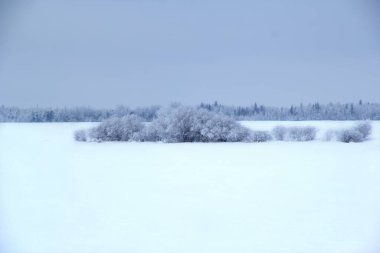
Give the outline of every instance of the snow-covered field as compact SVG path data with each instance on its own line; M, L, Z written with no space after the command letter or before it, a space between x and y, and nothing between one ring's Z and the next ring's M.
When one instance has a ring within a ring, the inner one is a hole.
M380 253L380 122L373 122L374 130L371 141L361 143L345 143L317 141L305 143L287 142L196 144L128 143L80 143L73 140L73 131L92 125L87 123L23 124L0 124L0 253L207 253L369 253ZM270 129L276 125L313 125L321 129L317 138L322 138L324 129L351 126L353 122L243 122L254 129Z

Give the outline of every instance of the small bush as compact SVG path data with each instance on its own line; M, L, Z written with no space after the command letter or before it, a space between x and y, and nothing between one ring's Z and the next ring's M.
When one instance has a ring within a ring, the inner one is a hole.
M281 141L285 140L287 132L287 128L283 126L277 126L272 130L272 134L275 140Z
M134 115L129 115L121 118L112 118L105 121L96 127L89 130L88 136L91 141L99 141L97 142L106 141L131 141L140 139L139 133L143 130L144 126L140 118Z
M337 136L339 141L347 143L352 142L363 142L365 138L364 137L362 133L357 130L353 129L346 129L338 132Z
M79 130L74 133L74 137L76 141L85 142L87 141L87 134L85 130Z
M362 123L357 123L355 127L354 126L354 130L355 130L361 133L364 139L366 139L371 135L372 131L372 127L370 123L368 122L360 122Z
M334 132L335 136L334 136L338 141L347 143L354 142L362 142L368 139L372 131L372 127L370 123L368 122L361 122L359 123L358 123L354 126L352 128L340 130Z
M305 127L290 127L288 130L287 137L286 139L290 141L311 141L315 139L317 130L316 129L315 127L307 126Z
M251 133L250 140L254 142L265 142L273 140L271 134L267 131L255 131Z
M228 134L226 140L228 142L249 142L250 140L251 130L242 126L239 125L235 128L231 129L231 130Z

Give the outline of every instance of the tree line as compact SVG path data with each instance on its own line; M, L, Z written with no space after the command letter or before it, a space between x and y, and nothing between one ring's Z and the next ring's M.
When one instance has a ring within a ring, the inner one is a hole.
M210 111L219 112L229 116L237 120L271 120L275 121L288 120L294 121L307 120L380 120L380 103L365 103L360 100L358 103L331 103L327 104L313 103L305 105L301 104L297 105L292 105L289 107L280 107L257 105L256 103L251 106L228 106L217 103L209 104L202 103L200 107Z
M202 103L196 106L196 107L220 114L228 116L236 120L271 120L275 121L286 120L290 120L294 121L301 120L380 120L380 103L365 103L360 101L356 103L331 103L327 104L313 103L305 105L301 104L288 107L279 107L259 105L255 103L250 106L234 106L224 105L217 102L211 103ZM43 108L39 107L27 108L11 107L2 105L0 108L0 122L100 122L110 118L134 115L144 120L149 122L155 119L161 106L155 106L132 108L121 106L111 109L96 109L88 107L62 108Z
M119 106L113 109L96 109L89 107L61 108L42 108L38 107L30 108L24 108L14 107L0 106L0 122L101 122L107 119L115 117L123 117L129 115L135 115L147 121L151 121L155 118L160 107L158 106L143 107L132 109L125 106Z

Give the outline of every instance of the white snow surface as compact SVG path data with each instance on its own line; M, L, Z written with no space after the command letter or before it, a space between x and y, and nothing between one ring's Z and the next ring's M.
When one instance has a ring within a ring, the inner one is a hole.
M370 140L363 143L353 143L325 142L320 140L304 143L274 141L266 143L188 143L174 144L152 143L92 143L74 142L73 131L95 125L91 123L56 123L26 124L12 123L0 124L0 253L222 253L375 253L380 251L380 122L373 122L374 130ZM311 125L320 128L319 140L325 129L352 126L353 122L316 121L312 122L242 122L247 126L257 130L270 129L277 125Z

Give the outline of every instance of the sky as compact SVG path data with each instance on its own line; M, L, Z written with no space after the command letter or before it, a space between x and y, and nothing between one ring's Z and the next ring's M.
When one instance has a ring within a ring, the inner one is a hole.
M314 102L355 102L361 100L380 103L380 1L374 0L256 0L53 0L0 0L0 104L25 107L34 106L79 106L110 107L118 105L141 106L156 104L164 105L173 102L188 104L218 101L225 104L248 105L255 103L278 106Z

